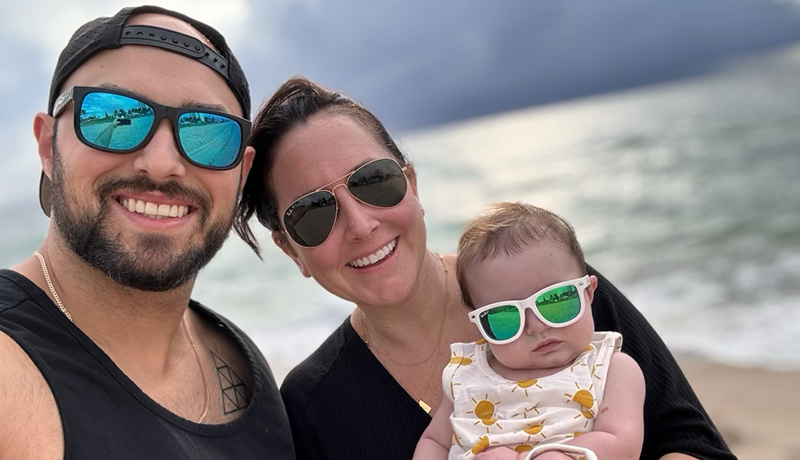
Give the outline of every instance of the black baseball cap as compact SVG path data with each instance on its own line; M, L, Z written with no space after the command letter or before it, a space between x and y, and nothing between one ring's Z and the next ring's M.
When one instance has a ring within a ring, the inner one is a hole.
M47 113L52 115L55 103L63 84L73 72L90 58L100 51L119 48L126 45L154 46L192 58L208 66L222 75L241 106L243 117L249 119L251 106L249 87L244 73L222 35L216 30L208 25L180 13L155 6L125 7L112 17L100 17L85 24L76 31L59 57L51 84ZM195 37L171 30L149 25L125 25L130 17L146 13L153 13L175 17L191 25L207 38L214 48L210 47ZM40 203L43 211L49 218L51 209L50 188L50 179L42 171L40 183Z

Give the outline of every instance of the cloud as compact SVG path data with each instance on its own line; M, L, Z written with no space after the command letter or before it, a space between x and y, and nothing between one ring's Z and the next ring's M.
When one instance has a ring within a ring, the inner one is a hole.
M7 67L2 67L0 70L0 93L12 90L14 88L20 83L20 75L12 69Z
M130 5L129 0L71 0L67 2L60 0L36 0L32 2L19 1L0 3L0 36L5 44L10 40L27 42L42 49L40 64L45 68L51 68L69 38L76 29L92 18L103 16L112 16L122 8ZM225 0L223 9L219 0L159 0L149 3L182 12L198 20L212 24L232 42L244 40L244 25L250 10L249 4L244 0Z
M248 27L252 37L237 53L249 77L255 101L268 97L287 77L300 73L361 100L393 128L405 129L436 123L688 76L713 69L715 62L734 55L800 39L800 13L778 0L673 0L667 3L654 0L630 0L494 1L467 0L435 2L416 0L369 2L342 0L335 2L311 1L285 1L274 4L253 3Z

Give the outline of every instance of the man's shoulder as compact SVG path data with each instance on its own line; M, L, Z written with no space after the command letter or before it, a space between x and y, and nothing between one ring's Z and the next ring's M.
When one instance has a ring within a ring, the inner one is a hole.
M30 295L26 290L28 283L33 283L19 273L10 270L0 269L0 314L13 309L26 302L32 300Z
M22 458L32 454L34 445L43 458L56 458L57 454L63 447L63 439L56 434L60 429L60 422L54 398L45 379L31 359L14 339L0 331L0 366L3 370L0 374L0 411L9 423L0 424L0 458Z
M45 381L38 369L31 359L21 346L10 336L0 329L0 366L3 370L0 374L0 394L5 396L14 395L17 391L23 388L32 389L36 388L35 380ZM7 400L4 396L1 400Z

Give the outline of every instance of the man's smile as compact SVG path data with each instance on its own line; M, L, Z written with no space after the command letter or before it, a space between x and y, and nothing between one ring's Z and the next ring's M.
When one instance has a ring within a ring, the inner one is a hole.
M174 218L184 217L189 211L190 207L183 205L177 205L161 204L148 201L124 198L117 200L123 207L127 208L129 212L142 214L153 219Z

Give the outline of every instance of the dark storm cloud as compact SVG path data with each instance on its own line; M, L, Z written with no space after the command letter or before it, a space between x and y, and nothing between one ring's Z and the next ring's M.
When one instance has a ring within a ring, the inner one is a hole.
M281 8L261 3L254 4L249 26L252 32L243 54L256 101L268 96L284 78L301 73L357 98L379 113L394 129L403 129L671 79L708 71L723 58L800 39L800 13L792 5L761 0L687 0L655 1L629 0L493 1L426 2L414 0L382 2L298 2Z

